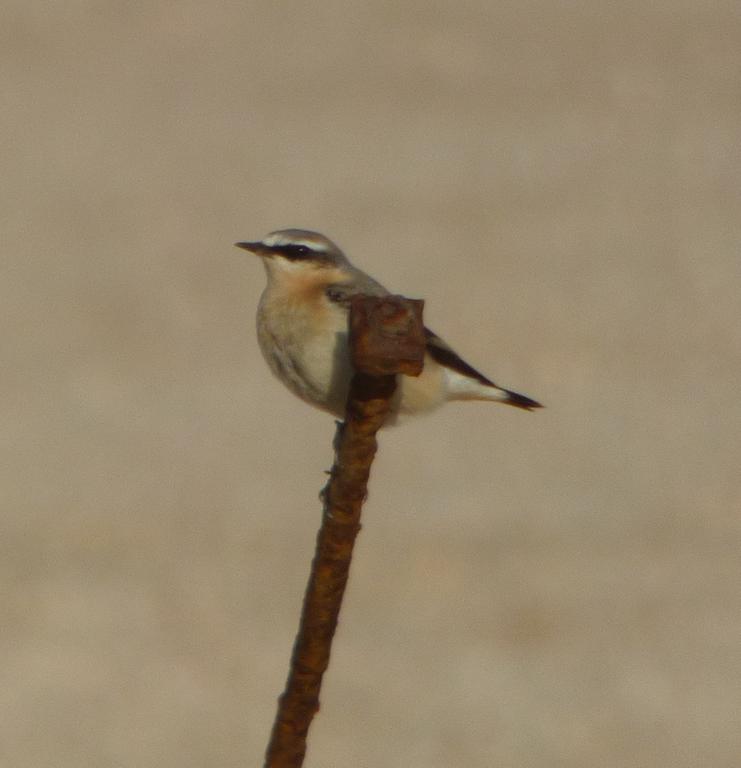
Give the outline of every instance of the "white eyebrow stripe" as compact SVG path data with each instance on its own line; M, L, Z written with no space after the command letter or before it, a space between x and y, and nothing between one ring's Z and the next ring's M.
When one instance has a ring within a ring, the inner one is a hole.
M262 240L263 245L270 247L277 247L293 245L299 246L303 245L315 252L326 252L326 247L321 243L309 238L303 238L289 237L279 233L271 233Z

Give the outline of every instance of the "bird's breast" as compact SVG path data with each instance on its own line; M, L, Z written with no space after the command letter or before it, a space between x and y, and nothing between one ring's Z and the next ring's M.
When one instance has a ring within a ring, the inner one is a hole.
M350 378L350 367L347 340L347 312L340 307L329 302L321 290L312 296L291 297L266 290L260 302L257 319L258 340L263 354L272 371L294 394L311 403L341 416L343 412Z

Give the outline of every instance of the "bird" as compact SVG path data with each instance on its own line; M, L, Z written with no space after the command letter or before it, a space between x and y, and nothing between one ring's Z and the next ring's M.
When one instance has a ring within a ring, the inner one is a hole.
M351 379L353 374L348 341L348 319L351 296L359 294L382 297L391 294L384 286L352 264L342 250L326 236L310 230L292 228L273 231L259 241L237 242L236 246L260 258L267 273L267 284L260 298L257 313L257 336L262 353L273 374L294 394L306 402L343 419ZM431 411L448 401L465 400L495 401L528 411L543 407L540 403L526 396L499 386L466 362L438 335L425 328L426 349L423 370L418 377L398 375L388 423L396 423L401 416Z

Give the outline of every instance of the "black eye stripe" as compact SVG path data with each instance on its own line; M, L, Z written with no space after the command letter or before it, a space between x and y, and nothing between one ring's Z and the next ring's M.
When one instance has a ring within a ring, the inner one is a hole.
M275 250L290 259L300 260L315 257L316 255L308 246L299 244L290 244L277 247Z
M310 260L316 262L332 262L332 256L323 250L314 250L309 246L302 244L284 244L280 245L272 246L271 249L276 255L280 255L289 260L295 261Z

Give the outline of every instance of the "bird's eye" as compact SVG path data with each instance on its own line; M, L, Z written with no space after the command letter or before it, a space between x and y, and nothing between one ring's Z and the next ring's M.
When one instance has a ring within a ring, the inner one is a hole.
M312 253L311 249L308 246L300 244L291 244L284 247L283 252L286 257L290 259L295 259L299 260L308 258Z

